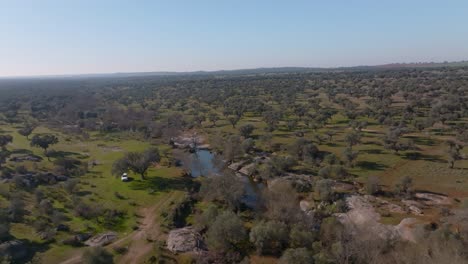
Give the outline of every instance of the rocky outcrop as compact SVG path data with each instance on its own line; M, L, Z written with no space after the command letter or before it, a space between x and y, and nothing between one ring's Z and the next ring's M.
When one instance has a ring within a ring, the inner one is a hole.
M241 162L236 162L229 165L228 168L232 170L237 171L247 162L245 161L239 161Z
M444 195L440 194L421 192L414 194L414 196L426 205L451 205L452 203L452 199Z
M170 251L174 253L191 252L197 252L201 251L203 247L201 237L199 233L195 231L192 227L183 227L185 228L175 229L170 231L167 240L167 247Z
M115 240L117 239L117 233L113 232L105 232L107 233L100 234L93 237L86 241L84 244L88 246L95 247L99 246L103 246L107 245L111 243Z
M379 222L381 218L380 214L377 212L369 199L372 196L363 196L353 195L346 199L349 211L345 213L336 214L339 221L348 228L351 232L369 236L378 236L384 239L399 239L411 241L415 241L412 230L412 226L416 223L416 220L411 218L406 218L401 221L399 225L395 226L391 225L386 225Z
M251 163L247 165L242 167L242 168L238 170L241 174L248 176L251 176L256 165L255 163Z
M421 208L424 208L424 206L422 203L412 200L402 200L402 202L408 209L412 214L417 215L422 215L424 214Z

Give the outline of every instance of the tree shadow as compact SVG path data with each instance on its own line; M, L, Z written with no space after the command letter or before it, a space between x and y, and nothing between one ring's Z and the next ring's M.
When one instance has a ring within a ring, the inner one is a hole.
M402 153L402 158L409 160L424 160L434 162L445 163L448 162L440 157L441 156L435 155L423 154L419 152L407 152L403 154Z
M12 155L13 154L26 154L28 155L33 154L33 151L32 151L28 149L15 149L10 151Z
M411 139L413 140L415 144L420 145L430 146L434 146L438 144L438 140L430 138L425 137L411 136L406 136L405 138Z
M360 150L361 152L369 154L384 154L384 152L380 149L368 149L366 150Z
M355 165L357 166L364 169L369 170L383 170L388 167L388 166L381 164L380 164L376 162L364 161L360 161Z
M61 158L65 157L81 155L80 153L71 152L65 151L52 151L47 155L51 158Z
M365 145L375 145L380 146L383 144L379 141L376 141L370 140L368 141L364 141L360 144Z
M12 263L31 263L30 261L32 260L37 253L41 253L45 252L50 249L50 242L38 243L40 242L33 242L26 240L21 239L20 241L24 242L26 247L24 254L21 258L15 259L13 259Z
M75 193L77 194L76 195L83 197L84 196L90 195L93 193L90 191L79 191Z
M167 192L173 190L183 190L181 191L189 190L196 185L195 184L191 177L186 176L186 177L169 178L161 177L151 177L144 180L136 180L132 181L129 185L131 189L136 190L147 190L153 192Z

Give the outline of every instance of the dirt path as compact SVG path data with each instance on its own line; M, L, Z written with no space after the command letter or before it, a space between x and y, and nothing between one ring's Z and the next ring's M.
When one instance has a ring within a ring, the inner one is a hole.
M153 249L154 243L149 241L156 241L161 235L160 227L157 221L161 207L165 205L172 200L174 193L169 193L159 199L153 206L141 209L139 214L143 217L140 220L139 229L134 231L105 247L110 251L115 247L119 247L128 246L128 252L119 259L118 259L117 263L143 263L144 259L151 251ZM82 251L78 252L67 260L60 263L61 264L77 264L81 262Z

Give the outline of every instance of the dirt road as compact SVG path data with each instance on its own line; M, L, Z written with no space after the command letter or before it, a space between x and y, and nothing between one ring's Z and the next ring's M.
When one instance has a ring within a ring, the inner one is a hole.
M154 241L161 237L162 233L158 221L157 221L160 213L160 209L168 204L176 193L172 193L162 196L153 206L141 209L139 214L141 215L140 223L138 229L110 244L105 247L110 251L115 247L121 247L128 246L128 252L116 261L118 263L130 263L134 264L143 263L145 259L151 252L154 246ZM77 264L82 263L81 259L82 255L82 250L59 264Z

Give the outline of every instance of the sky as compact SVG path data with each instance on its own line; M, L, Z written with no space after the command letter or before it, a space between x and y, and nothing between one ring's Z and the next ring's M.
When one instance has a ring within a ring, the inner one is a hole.
M248 68L297 66L306 67L325 67L369 65L404 62L454 61L468 60L468 0L299 0L280 1L270 0L169 0L165 1L123 0L0 0L0 76L21 76L124 72L223 70Z

